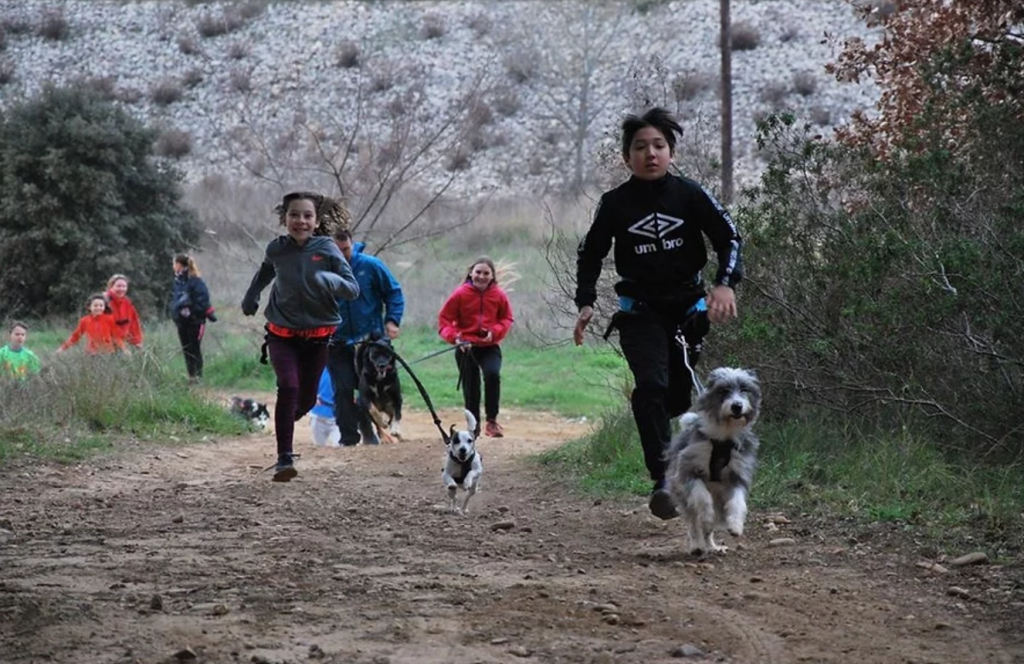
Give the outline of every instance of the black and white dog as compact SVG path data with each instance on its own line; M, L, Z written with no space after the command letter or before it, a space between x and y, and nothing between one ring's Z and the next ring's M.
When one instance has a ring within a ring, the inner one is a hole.
M271 417L267 405L250 398L245 398L235 396L231 397L230 411L244 419L257 429L264 430L268 427Z
M450 511L463 514L467 513L469 500L476 492L483 469L481 456L475 447L477 426L477 420L470 411L466 409L467 430L457 431L455 425L451 425L450 433L445 437L446 449L446 457L442 472L442 478L446 489L449 502L448 507ZM457 501L457 494L460 487L465 491L465 496L460 507Z
M747 497L753 480L759 441L751 428L759 415L762 391L756 377L751 371L735 368L718 368L711 372L705 390L697 399L692 410L681 417L682 429L674 438L666 452L666 487L675 500L687 529L689 553L696 555L725 552L728 548L715 543L713 536L714 528L724 526L732 536L742 536L747 512Z
M387 442L394 442L401 438L402 398L401 387L395 359L395 355L390 339L375 331L367 341L360 344L356 354L356 369L358 381L358 405L366 410L376 426L381 440ZM387 422L382 421L382 416L387 416Z

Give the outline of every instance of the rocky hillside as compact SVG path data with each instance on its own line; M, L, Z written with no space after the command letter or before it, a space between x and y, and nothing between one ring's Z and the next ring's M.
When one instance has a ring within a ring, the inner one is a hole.
M345 163L346 180L369 176L388 166L406 168L403 178L429 190L446 185L451 193L556 191L579 178L592 179L614 162L616 128L623 114L653 102L673 108L687 124L686 154L705 167L717 151L718 0L634 0L618 3L502 1L426 2L161 2L0 0L0 104L36 93L46 82L80 81L96 87L160 131L157 151L179 162L192 179L210 174L298 181L328 163ZM846 1L836 0L733 0L734 129L738 180L749 180L761 166L751 141L757 116L784 107L825 128L844 122L855 109L870 107L877 91L868 86L839 85L822 71L846 37L872 38Z

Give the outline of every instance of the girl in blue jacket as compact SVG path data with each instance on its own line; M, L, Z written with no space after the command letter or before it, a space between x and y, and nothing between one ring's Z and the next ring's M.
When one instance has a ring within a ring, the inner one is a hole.
M215 310L210 301L209 292L193 257L182 253L175 256L173 262L174 280L169 311L171 318L176 325L190 383L196 384L201 380L203 371L203 358L201 348L201 342L204 335L206 321L216 322Z

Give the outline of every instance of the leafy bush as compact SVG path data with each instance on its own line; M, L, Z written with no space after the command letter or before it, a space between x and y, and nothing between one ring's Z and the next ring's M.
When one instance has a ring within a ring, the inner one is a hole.
M1024 208L1024 128L1005 109L987 108L967 141L984 158L953 157L941 132L929 133L927 116L909 138L915 145L880 162L864 150L821 143L787 117L770 117L763 126L762 143L774 156L758 187L750 192L753 203L739 210L748 244L744 324L720 329L731 352L758 357L775 414L797 414L812 403L846 414L855 412L893 427L920 426L946 445L982 453L1019 454L1022 430L1015 412L1024 384L1024 281L993 276L1024 273L1024 232L1017 221Z
M16 79L16 67L15 62L11 59L5 58L0 60L0 86L7 85Z
M195 246L200 234L193 215L179 205L180 172L152 160L154 131L95 92L84 87L66 88L47 87L36 97L7 108L0 119L0 189L6 193L0 199L0 311L7 316L45 316L79 311L83 296L102 287L112 273L126 273L132 280L132 296L143 315L157 311L156 301L164 302L169 260L175 252Z

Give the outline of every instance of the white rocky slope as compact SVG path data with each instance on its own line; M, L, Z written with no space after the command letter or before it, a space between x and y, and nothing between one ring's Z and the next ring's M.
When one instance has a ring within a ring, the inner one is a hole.
M573 179L579 159L588 178L599 164L614 161L614 142L620 117L649 101L667 105L687 121L687 149L717 152L718 0L651 0L620 3L511 1L421 2L238 2L234 3L0 0L5 49L0 53L0 105L33 93L45 83L80 78L102 79L101 84L146 123L190 137L192 150L180 163L193 179L207 174L242 175L248 168L274 178L274 168L324 163L310 152L315 138L356 165L378 164L440 132L421 173L406 176L428 189L457 176L449 192L471 194L489 190L512 195L560 188ZM838 0L732 0L733 23L748 25L760 40L758 47L733 53L735 148L738 180L749 180L759 167L752 140L755 118L770 108L787 108L822 125L843 123L855 109L871 107L877 92L869 86L840 85L822 71L846 37L872 37L847 2ZM42 28L59 29L62 20L67 32L60 40L39 36ZM455 113L459 117L449 134L439 128ZM202 35L228 23L232 30L217 36ZM357 52L360 66L345 66ZM300 177L290 170L280 179Z

